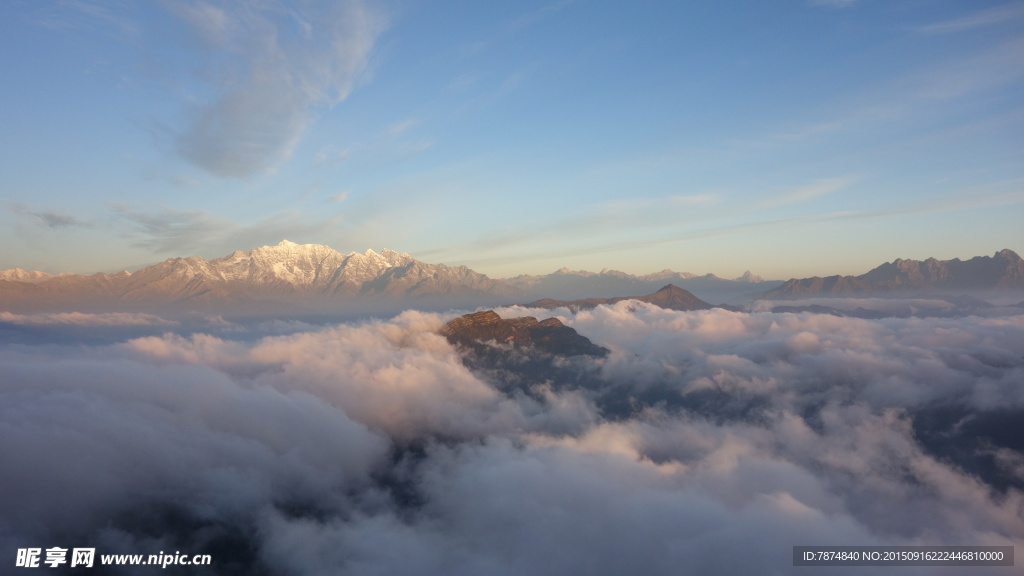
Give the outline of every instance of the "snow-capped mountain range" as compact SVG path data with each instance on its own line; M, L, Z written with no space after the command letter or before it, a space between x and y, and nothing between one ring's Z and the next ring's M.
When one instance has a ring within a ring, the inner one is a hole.
M458 307L522 303L544 298L571 301L583 299L612 298L652 292L669 283L713 304L749 302L751 298L789 298L821 295L842 296L881 293L891 294L973 290L1019 290L1024 288L1024 261L1014 252L1005 249L990 257L978 257L965 261L895 260L860 276L766 281L749 272L734 280L669 270L641 276L606 269L598 273L561 269L546 275L493 279L463 266L424 263L406 254L390 250L342 253L323 245L293 243L285 240L276 245L235 252L209 261L200 257L173 258L133 272L55 275L18 269L0 271L0 312L175 311L199 311L220 314L255 314L293 312L393 312L403 305Z
M0 298L11 309L111 309L163 307L198 309L236 305L255 307L299 303L312 306L359 301L410 299L420 301L457 299L469 302L508 301L524 295L520 290L461 266L422 263L407 254L390 251L342 254L324 245L292 243L286 240L276 245L235 252L209 261L199 257L173 258L131 273L81 275L69 274L54 275L17 269L0 272Z
M321 244L298 244L285 240L276 245L260 247L209 260L199 257L174 258L133 272L58 275L18 269L0 271L0 311L57 311L194 310L226 314L307 311L313 313L342 309L386 311L397 304L461 306L521 303L543 297L574 299L651 292L669 281L719 301L735 295L744 295L782 283L759 284L761 279L749 273L735 280L725 280L709 274L702 276L668 270L639 277L610 269L596 273L563 269L548 275L493 279L463 266L424 263L406 254L390 250L342 253Z

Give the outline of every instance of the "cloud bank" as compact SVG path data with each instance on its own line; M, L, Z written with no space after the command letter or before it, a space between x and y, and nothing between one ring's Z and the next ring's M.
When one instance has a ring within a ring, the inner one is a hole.
M449 316L409 311L392 319L237 340L200 333L161 334L104 346L0 346L0 448L8 472L0 477L0 547L88 545L109 552L148 553L171 550L213 554L215 573L378 574L699 574L800 573L790 565L792 545L1024 545L1024 459L1010 432L989 429L971 444L972 423L1001 422L999 415L1024 416L1024 317L864 320L823 315L668 311L634 301L563 317L563 321L613 352L607 359L590 361L588 382L538 381L527 390L501 388L486 371L472 372L437 330ZM607 411L601 399L611 389L632 400L631 411ZM930 442L938 430L959 450L940 456ZM959 418L946 428L927 424L948 412ZM1011 574L1012 568L977 568L973 574ZM498 311L503 315L547 312L519 308ZM908 574L935 573L933 568L901 568Z

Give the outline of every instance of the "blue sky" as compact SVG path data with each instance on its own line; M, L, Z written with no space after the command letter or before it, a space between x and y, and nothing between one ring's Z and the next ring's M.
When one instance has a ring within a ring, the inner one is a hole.
M862 272L894 257L964 258L1024 246L1024 2L921 0L738 0L726 2L470 1L226 2L8 1L0 3L0 266L59 272L117 271L189 254L210 257L281 241L327 244L342 252L392 248L431 263L462 264L496 277L569 268L647 273L667 268L734 278L747 269L771 278Z

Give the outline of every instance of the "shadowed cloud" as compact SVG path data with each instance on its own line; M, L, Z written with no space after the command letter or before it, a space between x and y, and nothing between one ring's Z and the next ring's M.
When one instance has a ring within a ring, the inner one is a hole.
M678 574L681 566L701 574L801 573L789 564L791 547L798 544L887 545L1024 545L1020 456L1013 415L1024 411L1024 317L866 320L807 314L672 311L632 301L560 317L562 322L612 351L606 359L576 359L593 363L588 382L539 382L528 394L496 387L493 373L471 371L438 330L457 313L441 315L409 311L393 318L272 335L237 325L240 339L196 333L153 335L107 346L2 346L0 445L8 472L0 477L0 542L9 549L73 539L110 553L148 553L161 549L213 554L218 573L493 574ZM603 409L599 395L616 388L635 402L613 415ZM935 426L966 414L982 421L999 410L999 427ZM547 315L549 311L515 307L499 310L503 318ZM940 433L955 436L957 450L936 454ZM1013 569L980 568L959 573L1011 574ZM929 575L934 569L906 567L900 573Z
M8 211L14 214L26 216L33 218L36 224L41 227L52 229L77 228L91 228L93 223L69 213L49 210L34 210L27 204L20 202L11 202L8 206Z

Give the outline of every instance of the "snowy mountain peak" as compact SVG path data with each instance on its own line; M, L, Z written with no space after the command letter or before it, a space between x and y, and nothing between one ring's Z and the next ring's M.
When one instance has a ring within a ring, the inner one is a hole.
M17 269L0 272L0 305L48 306L53 309L74 308L81 305L119 310L160 306L180 306L184 309L226 306L230 309L255 312L265 304L304 307L321 304L329 306L354 304L355 299L370 298L379 303L407 298L447 299L456 298L488 302L522 296L522 292L503 282L490 279L464 267L427 264L392 250L340 253L327 246L315 244L299 244L285 240L275 245L258 247L248 251L237 250L225 256L208 260L201 257L172 258L132 273L81 275L69 274L59 280L48 274Z
M0 280L5 280L22 282L35 283L43 281L54 277L53 275L39 271L29 271L19 268L0 271Z
M241 253L249 257L263 261L289 262L312 259L319 260L326 258L342 258L341 254L327 246L316 244L298 244L285 240L276 245L256 248L247 253ZM236 252L227 258L233 258L240 253Z
M258 251L284 253L305 253L322 251L327 250L334 252L334 250L326 246L317 244L298 244L287 240L283 240L275 246L264 246L253 250L253 252Z

